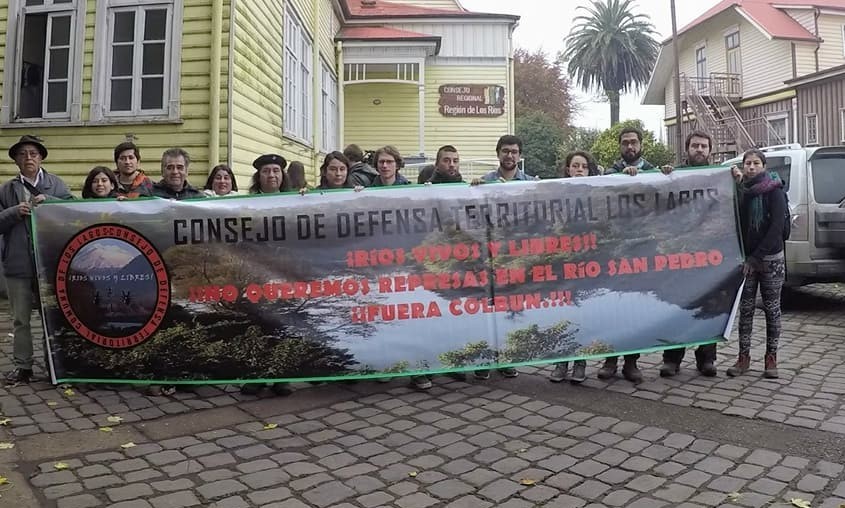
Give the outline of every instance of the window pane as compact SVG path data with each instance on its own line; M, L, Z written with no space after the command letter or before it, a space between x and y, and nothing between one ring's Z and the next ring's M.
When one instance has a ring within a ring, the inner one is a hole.
M124 79L120 80L112 80L111 81L111 92L110 111L126 111L131 110L132 81Z
M134 40L135 22L135 11L128 11L126 12L116 12L114 19L114 29L113 42L129 42Z
M48 83L47 113L56 113L65 112L67 109L67 81L63 81L59 82Z
M164 40L165 38L167 19L167 9L151 9L145 11L146 18L145 16L144 40Z
M50 50L50 60L49 79L63 79L68 77L68 65L69 49L64 48L62 49L56 49Z
M133 46L114 46L113 49L112 71L111 75L114 77L119 76L132 76L133 60Z
M153 43L151 44L145 44L143 51L143 67L142 74L144 75L157 74L164 74L165 43Z
M51 46L58 46L69 45L70 41L70 24L71 16L64 16L58 17L52 17L52 23Z
M155 109L162 109L163 105L163 78L144 78L142 81L142 91L141 108L142 110Z
M44 0L26 0L26 5L29 6L43 5L44 4Z
M72 0L53 0L53 3L57 4L66 3L71 3L74 1Z

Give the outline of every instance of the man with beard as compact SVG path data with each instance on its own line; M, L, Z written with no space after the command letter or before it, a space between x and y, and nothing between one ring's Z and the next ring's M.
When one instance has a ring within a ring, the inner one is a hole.
M685 139L686 161L685 167L710 166L710 156L713 142L711 137L708 133L698 130L694 130ZM715 364L717 351L716 344L701 345L695 350L696 367L703 376L712 377L717 375ZM672 377L678 373L685 353L685 348L663 350L663 364L659 371L661 377Z
M522 148L523 144L519 137L512 135L505 135L500 137L497 143L496 150L497 157L500 163L497 169L486 174L479 180L473 180L472 184L485 183L515 181L531 181L538 180L538 178L527 174L519 168L518 164L521 159Z
M626 127L621 132L619 136L619 140L621 159L617 160L611 167L606 170L606 174L617 173L623 173L634 176L640 171L655 169L655 167L642 156L642 132L638 129L634 127Z
M438 184L443 183L454 183L463 182L459 167L459 155L457 149L451 145L445 145L439 148L436 157L436 162L432 174L424 183Z

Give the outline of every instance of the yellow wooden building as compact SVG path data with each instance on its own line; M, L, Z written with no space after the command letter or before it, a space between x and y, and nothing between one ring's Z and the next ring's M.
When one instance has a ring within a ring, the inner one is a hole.
M324 153L355 142L366 150L393 143L403 154L431 160L440 144L454 144L460 150L466 172L480 171L479 160L493 160L497 137L513 131L512 34L518 20L515 16L469 12L456 0L80 0L0 0L0 78L0 146L11 146L23 133L41 136L50 153L43 167L63 177L77 191L87 171L96 164L112 166L112 147L130 137L141 149L142 166L153 179L158 178L161 151L179 145L191 153L190 180L202 186L209 169L217 163L229 163L236 172L240 188L247 188L254 158L270 151L304 163L312 181ZM18 172L12 160L0 162L0 178L5 179Z

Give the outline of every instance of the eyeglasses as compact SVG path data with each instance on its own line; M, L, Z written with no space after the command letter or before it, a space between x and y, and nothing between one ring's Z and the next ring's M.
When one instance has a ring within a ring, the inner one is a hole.
M520 155L520 150L516 149L501 149L500 152L503 155Z
M40 152L36 151L26 151L22 150L17 152L16 157L25 158L35 158L41 156Z

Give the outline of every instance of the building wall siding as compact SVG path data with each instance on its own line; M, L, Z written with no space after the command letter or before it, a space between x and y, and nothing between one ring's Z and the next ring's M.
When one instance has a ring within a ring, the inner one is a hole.
M298 160L305 166L307 179L314 181L316 177L316 156L310 139L305 143L284 137L283 105L284 41L282 37L286 4L280 0L241 0L237 4L235 38L235 64L233 92L233 143L232 166L238 178L239 187L247 188L253 171L252 162L260 155L266 153L278 153L290 161ZM320 30L315 38L309 21L314 19L314 13L309 0L289 0L305 29L312 38L314 52L331 46L329 31ZM319 74L320 68L312 68L312 77ZM319 115L319 109L312 111L312 119ZM314 88L313 93L319 98L319 88ZM333 52L323 56L333 57Z
M185 0L180 77L181 121L177 123L89 124L93 72L96 0L88 0L86 7L83 67L82 125L66 126L38 126L14 125L4 127L0 133L0 146L11 146L22 134L33 133L42 136L50 152L44 166L50 171L59 175L79 194L86 173L95 165L114 167L112 148L124 140L127 134L134 135L141 152L143 169L156 181L160 176L159 160L161 152L177 143L191 154L192 161L190 175L191 182L196 185L204 184L208 169L209 145L210 22L211 0ZM224 0L223 40L221 71L221 113L220 158L226 160L226 138L227 96L229 0ZM19 172L12 161L4 161L0 166L0 179ZM3 33L0 39L5 44L6 23L4 18L0 23ZM0 15L7 19L8 14L5 5L0 11Z
M428 90L426 102L426 155L433 159L439 146L450 144L458 148L462 160L467 161L481 159L496 159L495 146L499 137L508 133L507 113L500 116L488 118L458 118L442 116L439 110L439 86L446 84L498 84L507 87L507 65L491 67L454 67L450 66L430 67L426 68L426 89ZM507 108L512 98L506 93L505 100Z
M402 30L433 35L442 37L440 53L439 57L507 57L509 53L508 25L504 23L395 23L386 25Z
M725 31L735 26L739 26L742 76L742 97L753 97L786 88L784 81L792 78L792 51L790 42L782 40L770 40L756 28L730 10L715 17L708 22L692 29L683 35L683 44L680 54L680 72L689 76L696 76L695 49L700 42L706 42L707 68L708 73L727 72L726 54L724 38ZM672 78L668 77L665 91L665 118L675 118L675 108Z
M393 145L404 155L417 155L419 150L418 87L411 84L394 84L374 83L349 85L345 87L345 123L344 127L345 137L343 144L355 143L365 150L374 150L385 145ZM378 99L382 102L377 105L373 103L374 99Z
M814 9L785 9L784 12L798 22L805 29L812 34L815 34L815 16Z
M840 120L840 110L845 107L845 78L839 77L800 87L797 92L799 127L799 141L802 145L807 144L805 125L805 116L812 113L817 115L818 145L840 145L845 137Z
M340 21L335 14L332 8L330 0L320 0L320 6L319 13L320 21L318 25L319 30L318 39L318 45L321 56L329 65L334 70L336 70L336 56L334 39L340 26Z
M819 47L818 53L819 63L819 71L840 65L845 64L845 48L843 48L843 26L845 26L845 16L841 15L825 14L821 14L818 19L819 29L819 35L823 40Z

